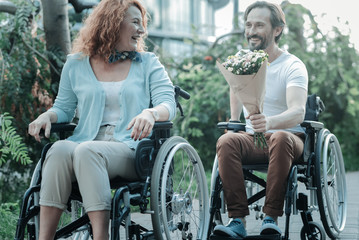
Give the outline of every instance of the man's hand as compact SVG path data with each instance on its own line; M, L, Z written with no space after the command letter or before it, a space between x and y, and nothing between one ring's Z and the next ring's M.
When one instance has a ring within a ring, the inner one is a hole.
M270 127L269 124L268 118L263 114L254 114L247 117L251 122L254 132L264 132L268 131Z

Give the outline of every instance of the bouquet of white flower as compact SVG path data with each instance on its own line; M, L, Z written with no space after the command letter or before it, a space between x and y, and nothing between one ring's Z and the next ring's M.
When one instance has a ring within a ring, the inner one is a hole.
M266 67L268 64L268 54L262 50L256 51L241 51L237 54L233 56L229 56L224 63L219 63L217 60L217 66L225 78L227 82L236 96L242 103L248 112L249 116L263 112L263 101L265 93ZM255 145L262 148L267 146L267 144L263 133L256 133L255 131L254 136Z

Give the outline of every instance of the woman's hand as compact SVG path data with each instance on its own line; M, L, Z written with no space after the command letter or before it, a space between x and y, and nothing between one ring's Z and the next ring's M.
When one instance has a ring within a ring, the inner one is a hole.
M47 112L44 113L39 116L39 117L29 124L28 131L28 133L36 139L36 141L40 142L41 140L41 138L39 134L41 129L44 129L45 131L45 137L49 138L50 134L51 126L51 113Z
M131 138L133 138L136 142L136 140L140 140L150 135L151 132L155 122L155 118L151 112L146 109L144 109L141 113L132 119L128 125L127 130L133 128L131 134Z

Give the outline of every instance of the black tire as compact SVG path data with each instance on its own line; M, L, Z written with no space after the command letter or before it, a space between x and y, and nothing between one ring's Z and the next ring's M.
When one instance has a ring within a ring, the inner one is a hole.
M307 233L304 226L302 228L300 233L301 239L302 240L325 240L326 238L325 231L321 225L315 222L309 222L310 233Z

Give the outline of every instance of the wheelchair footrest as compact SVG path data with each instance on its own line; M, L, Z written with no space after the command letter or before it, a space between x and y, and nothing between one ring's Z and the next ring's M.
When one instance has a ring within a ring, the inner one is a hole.
M265 240L280 240L282 239L280 234L275 234L273 235L256 235L248 236L245 238L243 239L247 240L252 239L252 240L256 239Z
M148 230L148 229L140 225L133 222L131 222L131 224L129 227L129 231L130 239L134 239L139 240L137 239L146 240L155 240L154 233L152 230Z
M251 235L244 238L242 239L245 240L280 240L282 239L280 234L276 234L272 235ZM243 238L238 238L223 236L216 235L212 234L209 239L212 240L238 240Z

